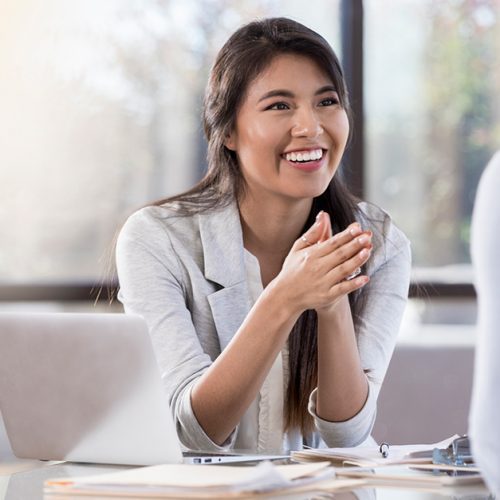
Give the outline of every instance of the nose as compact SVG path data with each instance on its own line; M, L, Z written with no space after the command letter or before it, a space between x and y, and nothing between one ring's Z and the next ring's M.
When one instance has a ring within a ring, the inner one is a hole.
M294 122L291 133L293 137L316 137L323 133L323 128L319 119L314 110L308 108L304 108L296 113Z

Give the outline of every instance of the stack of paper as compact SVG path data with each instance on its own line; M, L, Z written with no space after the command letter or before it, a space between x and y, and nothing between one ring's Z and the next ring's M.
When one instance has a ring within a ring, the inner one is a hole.
M361 467L349 467L340 469L336 469L337 477L354 478L362 479L366 480L366 486L374 487L381 486L392 486L414 488L440 488L444 486L456 486L483 485L483 481L478 468L468 468L465 475L449 475L449 472L456 472L456 468L436 466L437 465L427 466L401 464L393 466L376 466L369 469Z
M389 446L388 456L383 456L379 447L374 446L347 448L335 448L313 449L292 452L292 459L303 462L311 462L329 460L335 467L336 477L365 479L365 486L375 487L383 485L414 488L419 487L431 487L458 486L474 484L482 484L482 479L478 468L471 466L460 466L436 464L432 463L432 451L436 448L445 449L458 436L453 436L435 444L401 445Z
M333 470L328 462L309 464L274 465L268 461L252 467L241 467L214 465L207 466L176 464L153 466L93 476L49 480L45 484L45 493L51 495L69 494L153 498L168 498L239 497L257 494L276 493L282 494L296 492L327 490L352 487L361 484L361 480L335 479Z
M327 448L309 449L300 451L292 452L292 458L299 462L329 461L337 466L350 465L365 467L385 465L424 463L428 463L432 462L432 450L435 448L446 448L457 436L453 436L438 443L430 444L400 445L394 445L389 447L389 452L387 457L383 457L378 446L366 446L339 448ZM417 452L425 452L429 451L428 457L418 458L411 455Z

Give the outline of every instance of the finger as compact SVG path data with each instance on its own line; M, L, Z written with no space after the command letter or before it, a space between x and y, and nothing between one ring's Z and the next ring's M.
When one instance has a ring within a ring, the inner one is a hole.
M343 231L336 234L331 237L328 243L334 248L337 248L345 244L355 238L361 235L363 232L361 225L357 222L351 224Z
M300 250L308 247L319 242L321 237L325 230L326 219L323 216L324 212L322 211L317 214L316 221L299 239L297 239L292 247L292 250Z
M328 213L322 211L319 215L324 223L324 227L323 232L319 240L319 242L323 242L327 240L332 237L332 230L331 221L330 217Z
M362 275L348 281L342 281L334 285L331 290L331 293L337 296L342 295L346 295L354 291L363 287L371 280L367 275Z
M348 229L338 234L319 245L319 249L318 256L323 257L329 257L329 265L337 265L349 258L359 251L362 248L372 248L372 231L361 231L360 226L353 226L352 231Z
M354 272L348 275L345 279L346 280L351 280L358 276L362 271L361 267L358 267Z
M346 280L349 281L353 281L358 278L348 279L348 278L355 274L358 268L360 268L367 262L371 255L371 249L367 248L363 248L348 259L337 265L332 267L330 271L327 274L328 278L334 283Z
M356 222L349 225L345 230L334 235L320 245L322 247L321 255L325 255L329 254L333 251L352 240L354 238L358 236L363 232L361 227L359 223ZM370 232L369 232L371 237L371 230Z

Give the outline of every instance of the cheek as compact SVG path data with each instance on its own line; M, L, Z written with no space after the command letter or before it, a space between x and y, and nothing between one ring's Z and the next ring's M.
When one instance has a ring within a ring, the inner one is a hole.
M338 131L339 142L341 142L345 146L346 143L349 136L349 132L350 128L349 121L346 112L342 111L338 116L336 122L335 127Z
M276 130L274 127L270 127L264 123L255 122L246 128L246 132L247 146L254 150L261 153L270 148L274 148L276 140Z

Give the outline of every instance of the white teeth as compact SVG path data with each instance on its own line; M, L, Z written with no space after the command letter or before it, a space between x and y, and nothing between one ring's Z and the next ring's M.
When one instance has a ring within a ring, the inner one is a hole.
M287 153L285 156L286 160L291 161L312 161L321 159L323 155L323 149L317 149L313 150L298 152Z

